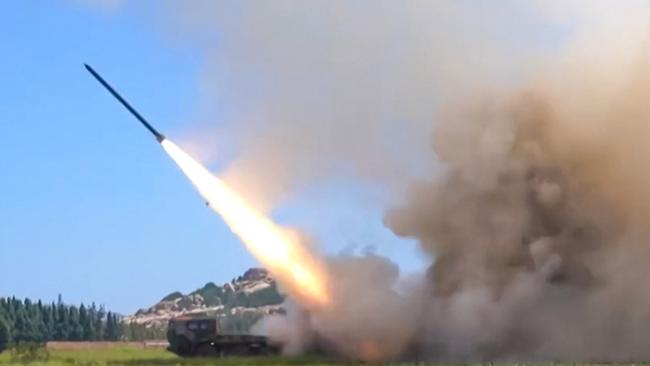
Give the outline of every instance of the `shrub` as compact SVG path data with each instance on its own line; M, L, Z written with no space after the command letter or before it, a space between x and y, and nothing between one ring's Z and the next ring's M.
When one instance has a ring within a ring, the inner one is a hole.
M10 359L11 363L17 363L26 364L34 362L47 362L49 359L49 353L46 348L44 343L26 342L15 345L11 350L11 354Z

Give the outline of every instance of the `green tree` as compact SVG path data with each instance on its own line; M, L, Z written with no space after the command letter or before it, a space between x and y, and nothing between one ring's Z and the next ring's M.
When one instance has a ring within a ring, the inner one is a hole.
M104 340L105 332L105 324L104 319L106 315L105 307L102 304L97 311L96 314L95 321L95 325L96 339L94 340L100 340L98 341Z
M10 342L16 344L23 342L34 342L39 343L52 340L69 341L75 341L84 340L88 341L101 340L105 336L112 340L119 340L123 334L123 329L117 315L113 313L107 315L102 305L98 310L94 302L90 308L82 304L78 307L64 304L60 295L58 301L47 305L40 301L33 302L29 299L19 300L14 297L10 298L0 298L0 317L8 331Z
M83 335L82 339L86 341L95 341L96 335L94 325L94 321L93 317L97 315L95 313L92 307L87 309L82 303L79 310L80 316L80 323L83 329Z
M64 304L63 304L60 299L57 305L56 316L56 322L54 332L54 339L60 341L69 340L69 314Z
M109 311L107 315L106 326L105 339L109 341L115 341L119 339L119 325L116 314Z
M3 317L0 317L0 352L4 351L8 347L11 342L11 335L9 327L6 321Z
M69 321L68 326L69 336L69 340L74 341L78 341L82 340L83 334L83 330L82 326L80 322L79 310L74 306L69 306Z

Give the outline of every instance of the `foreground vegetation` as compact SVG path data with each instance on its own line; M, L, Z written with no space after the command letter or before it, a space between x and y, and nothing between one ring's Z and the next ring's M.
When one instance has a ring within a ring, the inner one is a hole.
M186 365L190 366L217 365L229 366L252 365L331 365L335 363L324 359L305 356L301 357L243 357L213 358L181 358L161 348L151 348L147 349L125 346L117 346L112 348L96 349L58 350L47 351L43 348L28 350L23 349L17 352L13 350L0 353L0 365L29 365L36 366L40 365L55 366L123 366Z
M43 348L27 350L14 351L7 351L0 354L0 365L65 366L153 366L157 365L168 366L204 366L215 365L224 366L260 366L265 365L280 366L307 365L311 366L326 365L330 366L341 365L371 365L366 363L340 362L319 357L306 356L294 357L239 357L217 358L180 358L160 348L152 348L146 349L129 346L116 346L111 348L91 349L86 348L74 350L55 350L47 351ZM560 366L584 366L588 365L595 366L600 364L567 363L495 363L466 363L457 365L478 366L543 366L547 365ZM650 363L614 363L599 365L643 365L648 366ZM400 363L395 365L426 365L423 363Z

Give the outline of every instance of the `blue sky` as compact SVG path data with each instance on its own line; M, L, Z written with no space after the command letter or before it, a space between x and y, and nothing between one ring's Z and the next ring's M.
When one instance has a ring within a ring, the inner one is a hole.
M97 302L124 314L149 305L173 290L189 291L209 281L226 282L257 263L211 210L207 209L191 185L146 132L82 67L86 61L106 78L151 122L172 139L191 128L200 110L201 90L199 79L203 56L196 45L167 42L155 26L129 12L109 13L67 2L3 2L0 30L0 184L0 295L54 300L59 293L69 302ZM321 240L323 251L329 253L381 243L379 251L394 258L408 271L424 266L413 243L396 240L381 224L381 210L353 203L354 187L342 186L332 185L287 205L278 214L278 219L303 227Z

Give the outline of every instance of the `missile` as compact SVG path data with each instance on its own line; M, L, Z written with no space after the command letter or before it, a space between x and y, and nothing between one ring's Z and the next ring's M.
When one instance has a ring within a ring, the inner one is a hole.
M160 143L165 139L165 136L159 132L148 123L128 102L107 83L94 69L87 64L84 64L85 67L95 79L107 89L128 111L148 130L155 136L156 140Z

